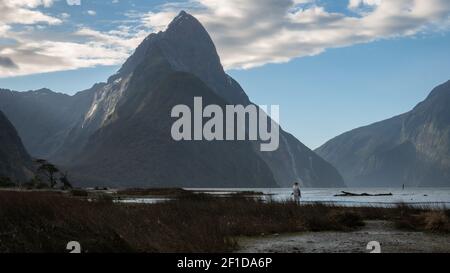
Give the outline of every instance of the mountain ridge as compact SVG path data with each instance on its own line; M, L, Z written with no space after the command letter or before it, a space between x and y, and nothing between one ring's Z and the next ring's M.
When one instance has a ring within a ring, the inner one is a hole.
M336 166L344 176L349 186L400 186L404 184L412 186L447 186L450 178L450 113L449 109L450 101L450 80L433 89L424 101L420 102L410 111L394 117L352 130L332 139L315 151Z

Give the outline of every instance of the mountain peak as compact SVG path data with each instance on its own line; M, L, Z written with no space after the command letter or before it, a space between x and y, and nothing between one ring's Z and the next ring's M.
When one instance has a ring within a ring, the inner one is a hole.
M185 11L181 11L172 21L168 26L165 32L165 35L173 36L181 36L186 39L187 38L191 38L186 41L190 41L193 36L195 40L199 39L202 41L207 41L209 44L214 45L208 33L199 20L198 20L193 16Z
M48 88L40 88L42 89L35 90L35 92L40 93L54 93L53 91Z
M172 22L184 19L188 19L195 18L192 15L183 10L181 11L180 11L178 15L172 20Z
M131 73L141 62L149 61L148 56L156 49L164 51L164 57L172 60L171 64L176 66L184 62L180 59L184 57L191 57L191 51L193 50L203 54L213 55L212 59L221 66L219 58L212 40L206 30L196 18L185 11L181 11L170 23L165 31L161 31L157 33L152 33L146 37L144 41L138 46L134 53L126 61L116 75L114 75L108 79L108 84L121 76ZM184 56L178 55L189 52Z
M199 21L193 16L182 10L173 20L169 25L165 31L154 34L150 34L138 47L135 52L125 63L116 75L112 76L108 81L108 84L115 80L133 72L144 73L143 71L135 71L140 64L145 63L148 70L153 65L158 65L162 62L166 62L173 71L184 72L192 74L199 78L218 94L230 102L234 102L242 104L249 103L248 98L244 92L237 83L226 74L223 68L216 48L212 39L207 31Z
M54 92L54 91L48 88L40 88L42 89L34 90L29 91L29 92L40 95L52 95L56 94L61 95L61 93Z
M176 28L177 27L184 24L195 24L201 26L201 24L195 17L188 13L183 10L172 20L172 21L168 26L168 30L172 28Z

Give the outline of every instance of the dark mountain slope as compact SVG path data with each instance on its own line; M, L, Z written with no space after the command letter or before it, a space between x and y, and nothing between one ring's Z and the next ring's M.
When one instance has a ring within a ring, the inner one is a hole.
M24 148L21 140L13 126L2 112L0 110L0 178L9 178L14 181L24 182L32 176L32 160Z
M43 89L35 91L21 92L17 92L4 89L0 91L0 108L14 125L22 139L26 148L34 157L41 158L48 158L61 146L69 129L81 120L92 100L92 93L84 91L72 96L53 92L47 89Z
M435 88L426 100L417 105L412 111L396 117L348 132L329 141L316 151L320 155L336 166L343 175L349 186L400 186L404 184L411 186L450 186L450 81Z
M190 74L179 72L175 72L166 77L159 83L148 90L137 105L133 101L129 102L133 107L133 113L128 112L130 105L122 105L128 114L126 118L119 118L96 132L91 138L73 167L77 172L85 175L84 180L89 182L89 177L93 177L92 183L105 183L116 186L152 186L165 187L169 186L198 187L240 187L244 185L250 187L275 187L276 183L267 165L253 151L249 142L203 142L187 141L177 142L173 140L170 134L172 124L175 120L169 117L171 110L175 105L182 104L193 107L193 96L201 96L205 104L226 105L225 101L216 95L196 77Z
M170 70L186 72L194 75L200 79L218 95L231 104L249 105L251 103L241 86L232 78L225 73L214 45L209 35L198 20L185 12L181 12L173 21L165 32L149 35L137 49L135 53L128 59L118 73L110 78L109 83L128 78L130 74L136 73L138 66L146 63L155 63L157 59L166 63ZM281 130L280 135L280 148L273 152L260 152L259 145L253 145L255 151L268 165L271 169L279 186L291 186L294 181L298 181L305 186L316 187L335 187L344 186L342 178L333 166L321 158L291 135ZM130 89L144 89L151 84L151 80L141 82L142 86L136 86ZM126 115L127 109L120 114ZM160 73L157 68L154 73ZM152 79L149 73L147 79ZM139 100L139 95L134 99Z

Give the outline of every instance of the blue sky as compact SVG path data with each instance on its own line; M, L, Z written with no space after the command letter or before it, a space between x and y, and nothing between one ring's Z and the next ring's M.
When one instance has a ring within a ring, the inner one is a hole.
M297 59L285 64L267 65L263 67L241 71L231 71L230 74L238 80L253 100L259 104L280 104L282 126L295 135L311 148L316 148L331 138L346 131L394 116L410 110L427 96L433 87L450 79L450 34L413 39L409 38L385 41L337 49L331 49L321 55Z
M228 73L239 81L253 101L259 104L280 104L282 126L311 148L316 148L327 140L343 132L408 111L427 96L433 87L450 79L450 39L449 26L450 3L442 0L395 0L388 3L375 0L327 1L299 0L250 0L244 1L230 0L225 2L217 0L169 1L133 1L129 0L107 1L82 0L80 5L68 5L65 0L31 0L24 4L18 4L11 0L5 0L1 5L15 16L0 18L0 88L8 88L21 91L46 87L56 91L70 94L88 88L97 82L104 81L119 68L121 64L143 37L154 31L162 30L179 10L184 9L196 16L211 33ZM19 20L24 13L27 20Z

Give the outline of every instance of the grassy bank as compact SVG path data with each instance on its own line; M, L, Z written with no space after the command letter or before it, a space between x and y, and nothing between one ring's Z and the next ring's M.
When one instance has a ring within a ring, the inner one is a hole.
M402 228L435 232L449 232L449 211L440 211L434 212L402 206L390 209L376 208L344 208L320 205L312 205L298 206L292 203L262 203L252 199L237 196L229 198L214 198L203 195L186 194L180 199L165 203L151 205L137 204L116 204L107 199L91 202L59 193L43 192L0 192L0 252L64 252L68 241L79 241L84 251L93 252L228 252L236 248L234 237L289 232L335 230L344 231L356 229L364 224L362 220L377 219L385 219L395 221L398 227Z

